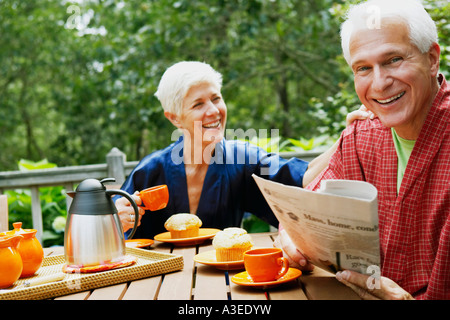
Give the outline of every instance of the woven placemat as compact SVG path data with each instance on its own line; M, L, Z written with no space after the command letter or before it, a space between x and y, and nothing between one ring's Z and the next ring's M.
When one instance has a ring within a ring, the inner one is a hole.
M105 271L94 273L83 273L67 274L63 280L51 283L43 284L30 287L24 287L23 284L26 280L32 280L62 272L62 268L65 261L64 255L58 255L45 257L42 265L37 272L35 276L24 279L19 279L11 289L6 289L0 290L0 300L31 300L46 299L107 286L135 280L180 270L183 268L183 256L165 253L136 248L126 248L126 253L137 258L136 263L131 266Z

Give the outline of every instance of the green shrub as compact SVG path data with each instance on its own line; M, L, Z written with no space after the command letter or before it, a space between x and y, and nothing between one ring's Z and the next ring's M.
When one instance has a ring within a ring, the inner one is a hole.
M45 187L39 188L40 199L42 211L43 223L43 227L44 231L42 236L43 246L47 247L55 245L63 245L64 239L64 232L65 220L67 215L66 196L63 186L57 186L55 187ZM28 189L17 189L15 190L8 190L4 193L8 196L9 220L9 229L12 229L12 223L20 220L23 224L23 228L33 228L31 202L31 191ZM38 162L34 162L26 160L19 161L19 168L21 171L57 167L45 159Z

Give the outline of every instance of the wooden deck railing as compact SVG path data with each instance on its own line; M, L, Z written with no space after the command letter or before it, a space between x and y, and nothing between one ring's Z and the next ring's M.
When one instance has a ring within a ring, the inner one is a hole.
M106 177L114 177L117 185L121 185L133 168L137 165L138 161L126 162L126 155L117 148L113 148L106 156L106 163L79 166L63 167L48 169L25 171L16 171L0 172L0 194L9 189L30 189L32 201L32 213L33 228L37 230L37 236L41 241L43 232L43 225L42 210L40 201L39 188L49 186L63 186L67 192L74 190L74 186L85 179L89 178L102 179ZM296 157L307 161L311 161L322 152L308 152L300 153L290 152L280 153L280 155L285 158ZM70 206L71 198L67 196L67 209Z

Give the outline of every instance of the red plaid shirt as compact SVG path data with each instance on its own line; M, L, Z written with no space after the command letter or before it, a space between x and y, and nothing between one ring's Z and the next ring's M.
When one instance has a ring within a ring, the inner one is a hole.
M398 196L396 191L397 171L397 157L390 129L383 126L379 120L356 121L342 133L339 147L330 160L329 166L306 188L312 190L319 189L321 179L346 179L367 181L377 187L379 195L379 223L382 275L392 279L416 298L425 299L450 299L450 125L450 86L440 74L441 87L435 99L410 157Z

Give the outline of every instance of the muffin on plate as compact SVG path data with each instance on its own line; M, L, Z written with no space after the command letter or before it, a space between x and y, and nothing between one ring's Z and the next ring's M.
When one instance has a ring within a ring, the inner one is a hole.
M218 232L215 236L212 243L214 248L216 252L216 259L218 262L237 261L243 260L243 253L253 247L253 242L250 235L244 229L235 227L231 227Z
M199 232L199 228L202 226L202 221L196 215L188 213L180 213L178 214L173 214L170 218L166 220L164 226L171 234L172 239L189 238L198 236Z

